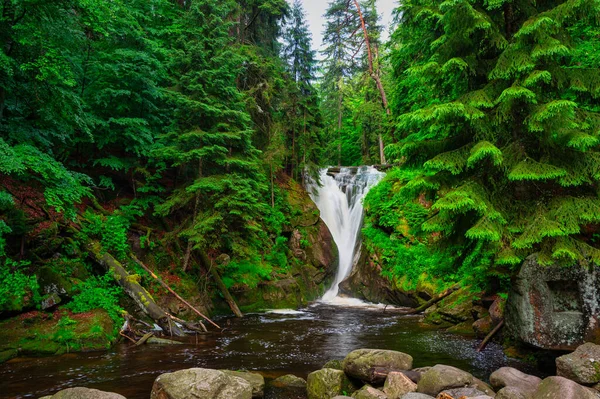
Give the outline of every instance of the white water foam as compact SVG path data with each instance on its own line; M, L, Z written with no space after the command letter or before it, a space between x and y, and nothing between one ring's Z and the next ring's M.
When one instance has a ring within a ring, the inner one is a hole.
M321 213L321 217L328 227L338 248L339 254L339 261L338 270L332 286L324 295L320 301L331 304L339 304L348 303L349 299L356 301L354 306L358 306L358 302L366 303L356 299L338 297L340 283L351 273L355 260L355 254L363 220L363 206L362 201L367 192L385 175L369 165L356 168L342 168L334 177L327 174L328 169L321 170L320 175L321 186L313 184L309 191L311 196Z

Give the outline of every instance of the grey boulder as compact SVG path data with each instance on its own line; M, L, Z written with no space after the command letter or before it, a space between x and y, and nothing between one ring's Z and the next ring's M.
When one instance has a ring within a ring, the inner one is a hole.
M252 399L252 385L243 379L238 377L228 375L223 372L218 370L198 368L191 368L161 375L156 379L152 388L151 399L195 399L199 398L214 399Z

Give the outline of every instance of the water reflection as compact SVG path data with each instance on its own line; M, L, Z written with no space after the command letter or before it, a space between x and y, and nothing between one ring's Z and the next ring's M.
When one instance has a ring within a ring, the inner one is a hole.
M393 310L344 308L319 305L304 310L300 313L288 312L252 314L240 320L232 318L230 328L221 334L215 334L203 339L190 338L185 345L162 346L148 345L137 347L127 344L118 345L109 352L74 354L38 359L16 359L0 366L1 398L19 398L40 397L71 386L85 386L119 393L130 399L148 398L153 381L159 374L191 367L199 367L256 370L271 378L290 373L305 377L331 359L340 359L355 348L376 348L398 350L411 354L414 358L414 366L419 367L440 363L452 365L469 371L480 378L485 378L495 369L507 364L528 371L523 364L507 359L497 345L491 343L483 354L475 351L478 341L459 337L435 330L420 324L417 317L394 314Z

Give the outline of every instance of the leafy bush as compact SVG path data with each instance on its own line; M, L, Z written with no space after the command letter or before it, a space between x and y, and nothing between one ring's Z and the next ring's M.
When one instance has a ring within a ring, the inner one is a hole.
M65 307L71 310L75 313L81 313L100 308L105 310L118 326L122 321L122 314L123 310L119 305L119 298L123 293L122 289L114 284L111 276L108 273L99 277L93 276L82 283L79 287L81 292L74 296L72 301Z
M29 262L17 262L7 259L0 266L0 311L20 310L29 303L39 303L41 299L39 292L39 287L35 275L29 276L24 273L21 269L29 265Z
M128 219L124 216L119 214L115 214L107 216L96 214L87 210L85 216L89 223L85 224L81 232L90 237L100 238L103 249L120 258L125 257L129 247L127 243L127 233L130 223Z

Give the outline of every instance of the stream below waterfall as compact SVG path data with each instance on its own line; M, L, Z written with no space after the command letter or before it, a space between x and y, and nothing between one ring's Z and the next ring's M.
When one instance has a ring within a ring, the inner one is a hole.
M189 337L185 345L143 345L138 347L128 343L118 344L108 352L76 353L44 358L16 358L0 366L0 398L37 398L68 387L82 386L120 393L129 399L148 399L154 379L160 374L193 367L259 371L268 380L286 374L293 374L305 378L311 372L320 368L330 359L341 359L352 350L359 348L376 348L402 351L413 355L415 368L439 363L456 366L484 379L493 371L502 366L509 365L530 373L536 372L523 363L506 358L498 344L491 343L482 354L475 351L479 341L439 331L420 323L418 317L395 314L393 309L340 307L318 303L303 310L278 313L248 314L242 319L220 319L221 324L230 326L222 333L216 333L203 338Z
M189 337L180 345L145 345L137 346L122 342L106 352L80 353L36 359L16 358L0 366L0 398L37 398L70 387L81 386L119 393L130 399L148 399L154 381L159 374L194 367L257 371L264 375L267 381L285 374L293 374L305 378L311 372L321 368L329 360L344 358L347 353L359 348L372 348L402 351L414 356L414 367L431 366L440 363L461 368L484 380L496 369L507 365L535 374L526 364L507 358L498 344L491 343L482 354L475 351L480 341L443 332L420 322L419 316L404 315L394 308L365 304L358 300L338 297L338 285L352 271L363 218L362 199L384 174L371 167L324 169L321 173L321 184L314 183L310 188L311 194L332 234L339 250L339 265L337 274L331 287L320 301L302 310L283 310L246 315L243 319L221 318L219 324L228 326L222 332L203 336ZM268 388L264 397L269 399Z

